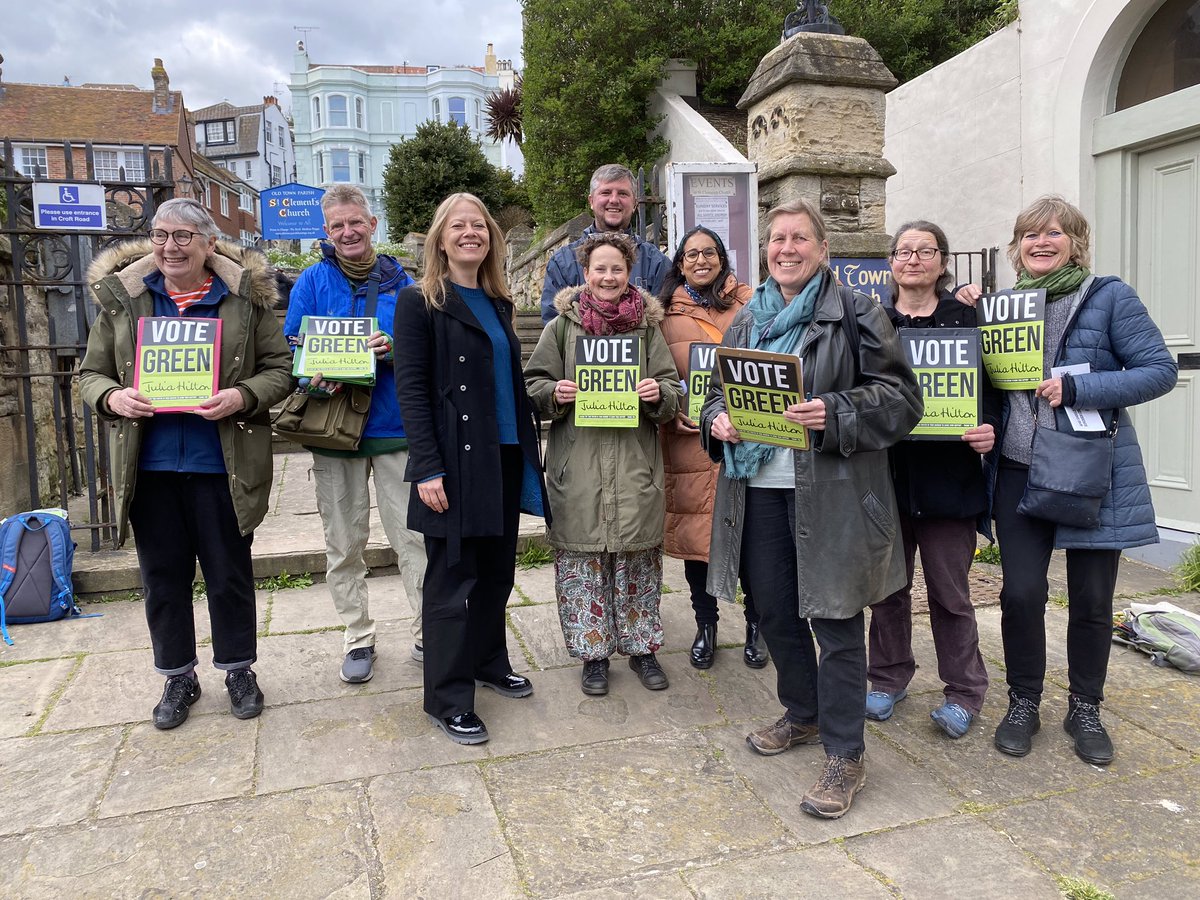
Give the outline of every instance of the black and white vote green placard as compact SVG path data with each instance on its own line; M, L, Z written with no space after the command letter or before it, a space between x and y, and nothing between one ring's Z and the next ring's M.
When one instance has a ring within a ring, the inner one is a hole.
M639 400L636 390L640 369L640 336L631 334L602 336L582 335L577 338L575 348L575 379L578 389L575 401L574 422L577 427L636 427L639 419Z
M807 428L785 419L783 414L787 407L801 402L803 387L801 360L796 356L771 352L719 347L716 351L727 414L743 440L803 450L810 449Z
M689 345L688 369L686 386L687 390L687 416L694 422L698 421L702 407L709 389L712 370L715 364L717 344L710 343L694 342Z
M368 345L369 338L377 329L377 320L372 317L339 317L305 316L301 322L302 341L295 353L293 372L297 377L311 377L319 374L326 379L373 386L375 379L376 356Z
M141 317L138 321L134 386L159 412L180 412L193 410L216 393L219 374L221 321L215 318L167 317Z
M993 386L1003 390L1019 390L1035 388L1043 379L1043 351L1045 332L1045 290L1022 291L1014 290L981 295L977 305L983 363Z
M901 328L897 334L920 387L924 405L924 415L908 437L915 438L959 440L964 431L979 425L982 397L980 362L980 334L977 328Z

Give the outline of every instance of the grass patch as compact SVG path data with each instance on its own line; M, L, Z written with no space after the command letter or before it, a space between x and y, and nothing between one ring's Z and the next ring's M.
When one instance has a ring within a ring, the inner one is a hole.
M1187 592L1200 592L1200 543L1193 543L1183 554L1180 561L1173 569L1180 590Z
M1113 894L1097 887L1084 879L1071 876L1055 876L1055 880L1062 895L1069 900L1116 900Z
M256 582L256 588L273 592L312 587L314 580L310 573L292 575L285 571L277 575L261 579Z
M1001 556L998 544L993 543L984 547L976 549L974 556L974 561L988 564L997 565L1001 565Z
M1064 592L1057 592L1049 595L1048 600L1048 604L1059 609L1066 609L1069 605L1069 600L1068 595Z
M202 579L193 583L192 587L193 601L196 602L207 599L206 584Z
M529 570L543 566L553 562L554 558L553 551L548 547L534 541L529 541L522 552L517 555L516 565L523 570Z

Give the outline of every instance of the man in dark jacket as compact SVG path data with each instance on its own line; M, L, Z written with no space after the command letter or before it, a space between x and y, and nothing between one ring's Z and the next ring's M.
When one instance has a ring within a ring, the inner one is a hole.
M583 270L576 258L577 246L592 233L616 231L629 233L637 243L637 258L629 277L631 284L642 288L652 295L657 295L670 268L670 261L658 248L629 229L636 209L635 182L631 170L619 164L607 164L598 168L592 175L588 203L595 216L594 224L586 228L580 238L555 252L549 261L543 285L541 304L543 325L548 323L558 315L554 305L555 296L563 289L584 284Z

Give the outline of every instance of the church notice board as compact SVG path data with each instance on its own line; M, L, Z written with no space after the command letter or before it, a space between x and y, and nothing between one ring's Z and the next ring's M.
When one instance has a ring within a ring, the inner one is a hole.
M220 318L142 317L138 321L134 388L145 397L158 412L190 412L214 396L217 390L219 373L221 325Z
M980 296L977 307L981 339L983 364L993 386L1002 390L1023 390L1036 388L1044 378L1043 351L1045 332L1045 290L1022 291L1014 289Z
M787 407L801 402L803 391L802 366L800 358L789 354L723 347L715 350L720 373L727 414L743 440L807 451L810 445L807 429L803 426L787 420L783 414Z
M897 335L920 388L924 405L924 415L908 436L913 439L958 440L966 430L977 426L980 420L982 400L980 363L981 356L979 331L975 328L900 328Z
M574 424L578 427L634 427L638 425L640 411L639 400L636 390L640 369L640 336L635 334L601 336L581 335L575 341L575 381L578 388L575 401Z
M303 316L300 328L301 342L296 351L293 362L293 374L298 377L312 377L319 374L325 379L369 386L375 384L376 356L368 345L369 338L377 329L377 320L373 317L343 317Z

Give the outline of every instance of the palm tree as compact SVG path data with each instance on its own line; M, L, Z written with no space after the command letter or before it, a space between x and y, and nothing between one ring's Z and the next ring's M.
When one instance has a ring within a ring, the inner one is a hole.
M515 80L513 87L490 92L486 98L487 110L490 122L486 135L498 143L510 137L520 148L522 144L522 80L519 74Z

